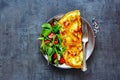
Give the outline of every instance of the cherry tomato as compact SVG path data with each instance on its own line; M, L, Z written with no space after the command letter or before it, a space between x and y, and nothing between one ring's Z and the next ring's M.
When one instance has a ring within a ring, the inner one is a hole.
M52 28L54 26L54 22L52 22L51 24Z
M53 37L56 35L54 33L50 33L48 36L48 38L53 39Z
M54 42L54 44L58 44L58 41L57 38Z
M66 63L65 62L65 60L62 56L60 59L60 64Z
M45 44L49 43L51 41L49 40L44 40Z
M53 59L56 59L57 58L57 54L55 52L53 55Z

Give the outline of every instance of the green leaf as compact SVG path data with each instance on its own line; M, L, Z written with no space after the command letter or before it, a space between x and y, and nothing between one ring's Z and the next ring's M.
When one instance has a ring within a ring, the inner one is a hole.
M47 35L45 38L44 36L44 40L50 40Z
M52 56L53 54L53 48L49 47L47 47L47 54L48 56Z
M43 29L42 31L42 35L45 37L49 35L51 31L52 30L47 29Z
M54 41L55 41L56 36L57 35L53 36L52 44L54 45Z
M56 23L53 28L53 32L55 33L59 32L59 30L61 26L57 23Z
M66 47L63 47L63 51L65 52L66 51Z
M44 37L39 37L38 40L44 40Z
M48 61L50 62L52 60L52 56L49 56L48 54Z
M66 49L66 47L62 47L62 49L60 53L61 56L65 53Z
M57 38L60 43L62 43L62 39L60 35L61 34L56 34Z
M55 45L57 50L61 51L62 49L62 45L58 44Z
M51 42L47 45L51 47L53 46L53 43Z
M54 48L55 51L58 55L58 52L55 46Z
M41 44L41 48L44 52L46 50L46 46L44 42L44 40L42 40Z
M60 51L56 49L58 48L54 47L55 52L57 55L57 59L60 60L60 54L59 53Z
M48 47L47 48L48 61L51 61L52 60L52 56L55 52L54 48Z
M47 29L52 29L51 25L48 23L44 23L42 26L42 28Z
M59 64L59 60L57 59L55 59L54 62L57 66Z

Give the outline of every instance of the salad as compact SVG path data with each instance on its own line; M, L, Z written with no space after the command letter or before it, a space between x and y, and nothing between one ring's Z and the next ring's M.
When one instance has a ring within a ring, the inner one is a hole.
M42 24L42 31L40 37L38 38L41 42L40 49L42 53L46 55L49 62L53 64L64 64L65 63L65 59L63 57L64 52L66 51L66 47L63 47L62 44L62 39L60 33L61 26L57 21L53 21L50 25L50 23L46 23Z

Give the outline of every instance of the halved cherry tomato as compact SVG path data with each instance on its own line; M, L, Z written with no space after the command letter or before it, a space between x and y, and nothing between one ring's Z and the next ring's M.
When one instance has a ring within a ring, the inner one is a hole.
M52 28L54 26L54 22L52 22L51 24Z
M55 52L53 55L53 59L56 59L57 58L57 54Z
M58 40L56 39L55 38L54 44L58 44Z
M65 62L65 60L62 56L60 59L60 64L66 63Z
M48 38L53 39L53 37L56 35L54 33L50 33L48 36Z
M45 44L49 43L51 41L49 40L44 40Z

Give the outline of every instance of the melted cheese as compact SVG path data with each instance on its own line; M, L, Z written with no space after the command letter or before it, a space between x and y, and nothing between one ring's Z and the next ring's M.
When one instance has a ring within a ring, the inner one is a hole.
M62 45L67 47L66 51L63 56L64 56L67 66L68 65L74 68L81 68L82 66L83 57L82 44L82 32L81 28L82 30L81 26L82 27L81 25L80 14L79 10L74 10L76 11L72 11L65 14L59 21L59 22L62 26L61 31L60 29L60 34L63 40Z

